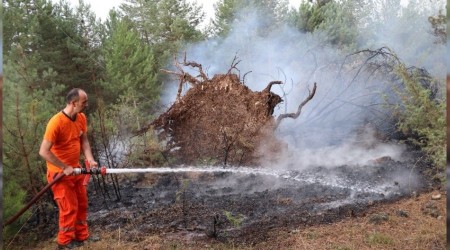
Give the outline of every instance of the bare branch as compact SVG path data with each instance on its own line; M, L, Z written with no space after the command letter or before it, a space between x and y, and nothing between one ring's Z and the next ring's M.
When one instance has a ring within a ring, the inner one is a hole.
M164 69L160 69L160 71L164 72L164 73L176 75L179 77L182 77L183 74L176 72Z
M242 84L245 85L245 79L246 75L252 72L253 71L248 71L250 72L245 73L243 77Z
M181 71L181 73L179 73L163 69L161 69L161 71L166 73L171 74L178 76L179 80L180 80L179 83L177 94L177 98L175 99L179 100L182 90L182 85L187 82L192 86L202 83L199 80L189 74L184 72L185 71Z
M231 73L232 69L234 69L238 71L240 74L240 71L236 66L242 61L240 60L236 62L237 58L237 56L235 55L232 62L229 70L228 71L226 75L229 75Z
M199 70L200 75L203 80L203 81L207 81L208 79L207 75L204 72L201 64L191 61L187 61L186 58L186 54L185 52L183 63L184 66L189 66L194 68L198 68Z
M261 92L269 92L271 91L271 87L275 84L283 84L283 82L279 81L273 81L269 83L268 86Z
M309 94L307 98L300 104L296 113L290 113L282 114L279 116L278 117L275 125L275 129L278 127L282 119L287 118L291 118L295 119L298 118L304 105L312 99L316 93L317 85L318 84L314 83L313 90L308 92L310 93Z
M179 78L179 83L176 100L177 99L178 101L181 95L182 89L183 84L187 82L188 83L192 86L194 86L202 83L203 82L188 73L185 72L179 62L178 63L175 56L174 58L174 65L178 70L180 72L169 71L171 70L160 69L160 71L170 74L175 75ZM183 61L181 64L184 66L189 66L194 68L198 68L199 70L200 75L203 81L207 81L208 80L207 75L203 72L202 65L195 62L186 61L186 54L185 52Z

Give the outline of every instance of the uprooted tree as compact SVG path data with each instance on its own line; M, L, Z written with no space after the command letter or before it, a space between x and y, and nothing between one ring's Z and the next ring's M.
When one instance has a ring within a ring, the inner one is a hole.
M183 62L173 62L178 71L161 70L179 78L179 86L176 100L170 108L148 126L159 132L159 137L167 142L166 156L172 157L183 163L192 164L221 164L246 165L257 164L262 157L272 159L285 145L275 137L274 131L283 119L288 118L296 119L300 114L304 105L314 97L317 87L315 83L307 98L299 105L297 112L279 115L276 120L273 116L274 108L283 101L281 97L270 90L274 84L284 84L280 81L272 81L260 92L251 90L241 82L238 75L231 73L238 63L235 57L227 74L216 74L210 80L203 70L202 65L195 62L188 61L185 56ZM190 67L198 70L199 76L195 77L184 71L182 67ZM191 86L182 97L182 88L187 83ZM268 150L260 151L261 144Z

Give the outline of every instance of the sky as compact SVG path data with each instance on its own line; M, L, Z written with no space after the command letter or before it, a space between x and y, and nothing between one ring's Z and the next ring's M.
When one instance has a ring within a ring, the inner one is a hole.
M97 18L100 18L103 22L108 15L110 9L117 7L122 3L126 1L122 0L110 0L106 1L90 0L84 0L84 2L90 5L94 13L96 13ZM206 12L206 16L205 21L209 21L209 19L213 17L214 13L214 4L219 0L187 0L190 2L196 2L203 6L204 11ZM289 0L291 6L297 9L302 0ZM79 0L66 0L73 6L78 5ZM56 2L59 0L54 0L52 1Z

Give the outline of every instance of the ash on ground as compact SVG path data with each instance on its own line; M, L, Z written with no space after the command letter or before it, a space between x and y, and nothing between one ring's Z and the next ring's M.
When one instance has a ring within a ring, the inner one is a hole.
M420 174L420 170L411 162L399 162L385 158L381 164L369 166L341 166L331 170L327 168L313 168L302 172L290 171L276 173L272 172L258 172L245 174L232 172L208 174L196 173L171 173L159 175L151 174L131 174L120 177L122 199L118 201L105 199L100 193L91 193L89 223L108 230L122 229L124 240L139 241L150 235L169 235L189 233L190 237L205 238L214 238L218 240L248 243L256 243L265 239L270 229L279 228L293 229L323 223L332 223L351 216L363 216L368 208L378 203L394 201L430 189L433 181Z

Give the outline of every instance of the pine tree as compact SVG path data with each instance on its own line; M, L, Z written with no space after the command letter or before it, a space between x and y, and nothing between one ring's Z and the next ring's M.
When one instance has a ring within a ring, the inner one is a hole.
M3 104L3 148L4 180L7 188L5 194L5 218L10 216L20 204L34 196L45 184L46 169L45 164L38 153L47 122L64 104L64 95L68 89L78 83L89 83L89 76L83 68L93 68L85 62L78 64L76 59L91 54L84 51L71 48L75 41L82 41L81 36L77 36L77 22L70 15L70 10L63 6L55 5L46 1L29 1L7 1L4 6L5 22L9 24L5 32L4 60L5 78L4 88L8 95L4 95ZM38 204L40 219L52 211L42 208L44 201Z
M4 195L5 218L16 212L15 208L20 204L38 193L45 183L45 163L38 155L39 147L48 120L52 114L56 112L55 104L63 103L63 99L56 96L65 87L55 83L56 73L51 69L39 75L36 65L35 57L29 56L23 53L21 46L17 45L15 50L10 51L5 60L5 80L4 89L8 94L3 97L3 146L4 182L7 183ZM32 88L42 81L46 81L49 88ZM49 210L39 209L44 216ZM16 186L16 190L9 189Z
M221 36L227 36L231 30L234 23L247 21L249 15L257 15L259 23L257 32L255 31L258 35L264 36L274 30L279 28L286 20L288 16L288 1L284 0L266 0L262 1L248 0L222 0L215 4L216 14L209 31L212 35Z
M321 42L334 45L342 49L351 50L355 49L358 40L359 24L358 15L362 10L362 6L354 0L340 1L326 0L328 1L316 1L315 3L307 2L302 2L298 10L290 12L289 22L300 31L307 33L312 33L321 38Z
M195 3L189 3L185 0L151 0L147 1L141 0L127 0L126 4L120 5L121 15L127 17L136 27L143 40L153 49L160 66L167 64L167 60L179 51L185 43L194 42L203 39L202 33L197 29L197 25L203 20L204 14Z
M5 20L8 20L9 25L5 30L5 52L9 51L11 45L20 44L25 54L32 54L40 62L36 66L38 75L51 68L57 72L57 76L56 81L69 87L67 88L78 87L86 88L89 93L93 83L96 79L96 73L102 71L98 62L98 51L94 46L99 43L99 37L96 23L92 13L82 2L77 13L73 13L73 11L67 3L53 5L51 2L34 0L21 1L17 0L7 0L5 11ZM33 86L33 88L43 88L50 87L44 82L39 82L39 86ZM24 22L29 25L23 25Z
M115 104L122 103L127 103L134 110L133 115L135 118L133 123L139 129L142 122L138 117L143 116L146 122L145 114L149 114L153 107L152 107L158 100L160 88L156 81L157 73L157 67L153 50L147 45L143 43L138 32L128 20L114 20L113 30L110 37L105 43L103 54L105 59L106 73L105 79L103 83L104 88L113 99Z

